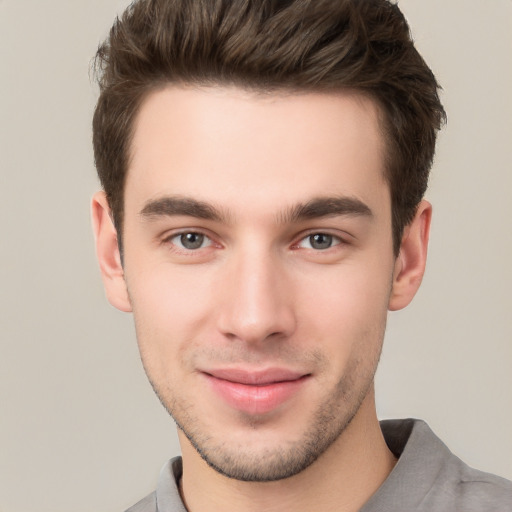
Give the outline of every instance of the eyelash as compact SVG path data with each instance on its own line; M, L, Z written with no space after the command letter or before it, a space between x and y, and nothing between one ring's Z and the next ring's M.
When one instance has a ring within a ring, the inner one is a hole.
M217 248L221 248L221 244L216 244L212 237L200 230L184 230L170 235L163 240L163 243L170 245L173 250L181 253L190 255L197 252L201 249L206 249L212 246L217 246ZM301 238L290 247L294 250L305 249L320 253L328 251L335 247L348 244L347 240L337 235L334 235L328 232L322 231L313 231L301 236ZM202 238L200 245L196 248L188 248L183 246L183 239L179 244L172 241L177 238L185 236L187 235L195 235ZM311 247L312 237L327 237L332 244L324 249ZM301 247L301 244L309 240L310 247ZM205 241L208 242L206 246L202 246Z
M310 246L304 249L312 250L316 252L323 252L338 246L347 244L346 240L341 237L337 235L332 234L328 232L320 231L315 231L309 233L302 237L297 243L293 244L292 248L296 249L300 249L301 244L308 241ZM315 237L324 237L328 239L332 243L327 247L323 248L318 248L312 247L312 239Z
M199 230L185 230L180 232L174 233L164 239L162 243L170 245L172 249L178 252L185 254L191 254L198 251L200 249L205 249L215 244L211 236ZM194 249L191 249L183 246L183 244L181 241L181 246L174 242L173 241L174 239L179 238L186 236L187 235L195 235L204 239L203 241L208 241L207 245L203 247L201 242L201 246Z

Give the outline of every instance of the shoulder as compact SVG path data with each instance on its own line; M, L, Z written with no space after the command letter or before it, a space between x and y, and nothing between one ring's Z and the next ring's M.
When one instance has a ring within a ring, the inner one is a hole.
M178 483L182 474L182 462L181 457L175 457L167 462L161 469L157 485L156 491L147 496L127 510L125 512L186 512L186 509L181 499L178 488Z
M512 512L512 482L496 475L477 470L469 466L449 450L424 422L416 421L415 426L419 432L414 442L421 441L432 450L436 452L435 463L431 465L432 477L436 473L431 482L431 487L424 499L425 509L445 510L439 507L444 503L447 510L458 510L466 512Z
M498 476L473 469L454 456L454 464L457 468L455 474L451 491L454 493L454 500L457 504L459 510L463 510L469 512L499 512L512 511L512 482Z
M125 511L128 512L157 512L156 496L156 492L153 492Z
M419 510L424 511L435 510L441 512L461 511L466 512L512 512L512 482L494 475L472 469L454 456L454 460L449 462L442 468L431 489L424 497Z
M381 423L381 427L388 446L398 459L397 465L381 488L370 501L365 511L382 510L428 512L432 511L441 512L512 512L512 482L494 475L471 468L451 452L422 420L388 420Z

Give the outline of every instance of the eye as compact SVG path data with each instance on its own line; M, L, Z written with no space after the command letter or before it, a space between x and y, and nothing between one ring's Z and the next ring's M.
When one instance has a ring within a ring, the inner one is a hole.
M324 233L315 233L306 237L299 242L298 247L309 249L320 250L325 250L342 243L341 239L335 236Z
M185 232L173 236L168 239L174 245L181 249L190 250L195 250L203 248L211 245L212 241L206 236L200 233L194 232Z

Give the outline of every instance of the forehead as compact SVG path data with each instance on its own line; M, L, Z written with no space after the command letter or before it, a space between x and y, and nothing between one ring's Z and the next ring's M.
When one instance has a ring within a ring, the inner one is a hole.
M141 208L145 201L167 195L183 195L248 211L253 207L274 209L324 195L353 196L366 202L389 197L389 192L384 176L384 144L379 122L379 112L375 103L367 97L353 92L333 93L253 93L233 87L168 87L150 94L143 103L135 122L125 194L126 207Z

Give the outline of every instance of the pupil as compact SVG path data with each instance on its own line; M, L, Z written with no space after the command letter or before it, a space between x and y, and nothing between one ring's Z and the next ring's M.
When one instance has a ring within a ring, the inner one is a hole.
M202 245L204 240L204 236L200 234L196 233L187 233L182 235L181 236L181 242L184 247L188 249L199 249Z
M310 235L310 240L311 246L315 249L323 250L326 249L330 248L332 244L332 236L324 234L316 234L311 236Z

